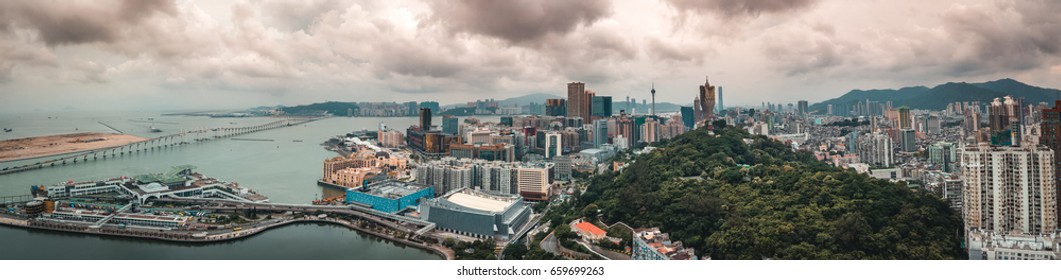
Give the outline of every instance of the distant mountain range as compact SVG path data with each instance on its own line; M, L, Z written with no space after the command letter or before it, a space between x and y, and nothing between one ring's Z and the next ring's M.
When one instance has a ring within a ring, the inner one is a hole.
M277 106L288 115L319 115L327 113L335 115L346 115L347 110L358 110L358 106L356 102L328 101L324 102L303 105L287 106ZM544 107L546 99L564 98L556 95L541 93L535 93L522 96L498 100L497 101L501 107L519 107L528 105L532 103L536 103ZM443 106L447 113L457 115L470 115L473 113L465 112L461 112L467 103L459 103ZM667 102L656 103L656 108L660 113L675 112L679 111L681 105ZM621 110L627 110L627 101L613 99L612 106L612 110L616 115ZM644 114L650 111L651 104L639 103L634 103L630 108L636 110L636 112ZM272 107L261 106L250 110L258 110L271 109Z
M497 101L501 107L516 107L525 106L534 103L544 106L546 99L567 99L565 97L544 93L535 93L526 95L504 99ZM681 105L665 102L656 103L656 108L660 113L671 112L675 112L679 111ZM626 101L617 99L617 97L613 97L612 107L613 112L617 113L621 110L625 110L627 107ZM651 104L635 103L631 108L640 113L648 113ZM451 104L443 107L449 108L454 107L464 107L467 103L459 103L457 104Z
M529 105L531 103L544 104L546 99L565 98L557 95L543 93L534 93L526 95L503 99L497 101L501 107L517 107ZM473 102L476 100L469 100L465 102L450 104L441 106L445 108L451 108L455 107L459 108L467 106L467 102Z
M325 113L329 113L335 115L346 115L348 110L357 110L358 106L354 103L350 102L328 101L320 103L316 103L305 105L299 105L279 108L286 114L291 115L320 115Z
M827 104L838 104L849 105L859 101L869 100L883 102L892 101L893 107L906 106L913 109L942 110L950 103L962 101L979 101L983 104L991 101L995 98L1003 97L1009 95L1016 97L1024 98L1026 104L1036 104L1042 102L1052 105L1055 100L1061 95L1061 90L1033 86L1011 79L1007 78L994 81L980 83L950 82L930 88L924 86L906 87L898 89L853 90L839 97L820 102L809 107L810 111L826 112Z

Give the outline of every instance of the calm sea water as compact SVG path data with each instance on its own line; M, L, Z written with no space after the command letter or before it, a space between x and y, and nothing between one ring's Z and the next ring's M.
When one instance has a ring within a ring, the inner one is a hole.
M227 181L234 181L254 189L278 203L307 203L323 196L333 196L339 192L317 186L315 182L322 174L322 160L336 155L319 145L330 137L361 129L375 130L381 121L390 127L403 130L418 121L415 117L389 118L357 118L335 117L301 125L244 135L240 138L270 139L274 141L245 141L225 139L95 161L0 176L0 196L28 194L30 185L109 178L167 171L172 166L187 164L195 165L200 173ZM276 229L245 240L198 246L120 238L74 235L0 227L0 240L3 240L5 256L23 259L292 259L439 259L435 255L421 250L399 247L376 238L364 237L346 228L334 226L301 225ZM101 121L128 134L149 137L187 130L224 126L235 127L266 123L275 120L271 118L219 118L176 116L164 116L149 112L29 114L22 115L0 114L0 127L14 128L13 132L0 135L0 139L5 139L84 131L108 132L113 130L97 123ZM165 133L153 134L148 131L150 125L162 129ZM0 163L0 167L19 165L23 162ZM495 122L499 118L479 118Z

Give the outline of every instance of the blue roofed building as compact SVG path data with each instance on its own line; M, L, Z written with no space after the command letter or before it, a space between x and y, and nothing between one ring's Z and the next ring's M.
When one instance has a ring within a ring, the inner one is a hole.
M434 188L426 185L393 181L383 181L356 188L351 188L346 191L346 203L351 204L361 204L370 207L375 210L388 213L397 213L407 208L419 205L420 199L430 199L434 197Z

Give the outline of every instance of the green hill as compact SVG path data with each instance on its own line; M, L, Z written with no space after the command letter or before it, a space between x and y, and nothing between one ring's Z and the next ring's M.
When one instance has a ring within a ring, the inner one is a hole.
M966 257L960 246L962 223L960 216L937 197L904 186L829 166L817 161L809 153L792 151L785 144L760 136L751 136L738 127L717 128L718 136L709 135L707 130L699 129L677 137L654 152L642 155L619 175L613 173L592 177L589 188L580 198L582 205L594 204L602 210L604 220L609 223L621 221L636 227L657 227L696 250L698 255L719 259L957 259Z
M328 101L321 103L315 103L307 105L302 105L287 107L283 107L280 109L288 115L320 115L326 113L338 116L345 116L348 109L355 111L357 111L358 107L355 103L349 102Z
M861 101L868 100L884 102L892 101L894 107L905 106L915 109L942 110L950 103L961 101L979 101L983 104L991 101L996 98L1008 95L1024 98L1027 105L1042 102L1050 104L1061 95L1061 91L1028 85L1009 78L981 83L950 82L929 88L923 86L902 88L898 90L888 89L866 90L853 90L839 97L824 101L810 106L810 111L826 112L826 104L850 104Z

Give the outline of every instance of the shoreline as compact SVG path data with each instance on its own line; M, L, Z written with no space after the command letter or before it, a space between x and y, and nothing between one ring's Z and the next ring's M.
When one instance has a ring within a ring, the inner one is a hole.
M35 136L0 141L0 163L28 160L74 154L88 151L119 147L146 141L150 139L128 134L116 133L83 132L75 133Z
M186 239L168 238L164 236L146 236L108 232L94 231L69 228L56 228L33 224L28 221L20 220L25 223L15 223L7 220L11 219L0 219L0 225L27 229L84 234L116 237L146 239L175 243L194 244L202 244L228 242L250 237L271 229L302 223L313 224L327 224L343 226L349 229L398 244L429 252L446 260L455 260L455 253L443 249L436 246L430 246L395 237L361 228L349 223L333 219L309 219L303 218L283 221L237 232L213 235L200 239Z

